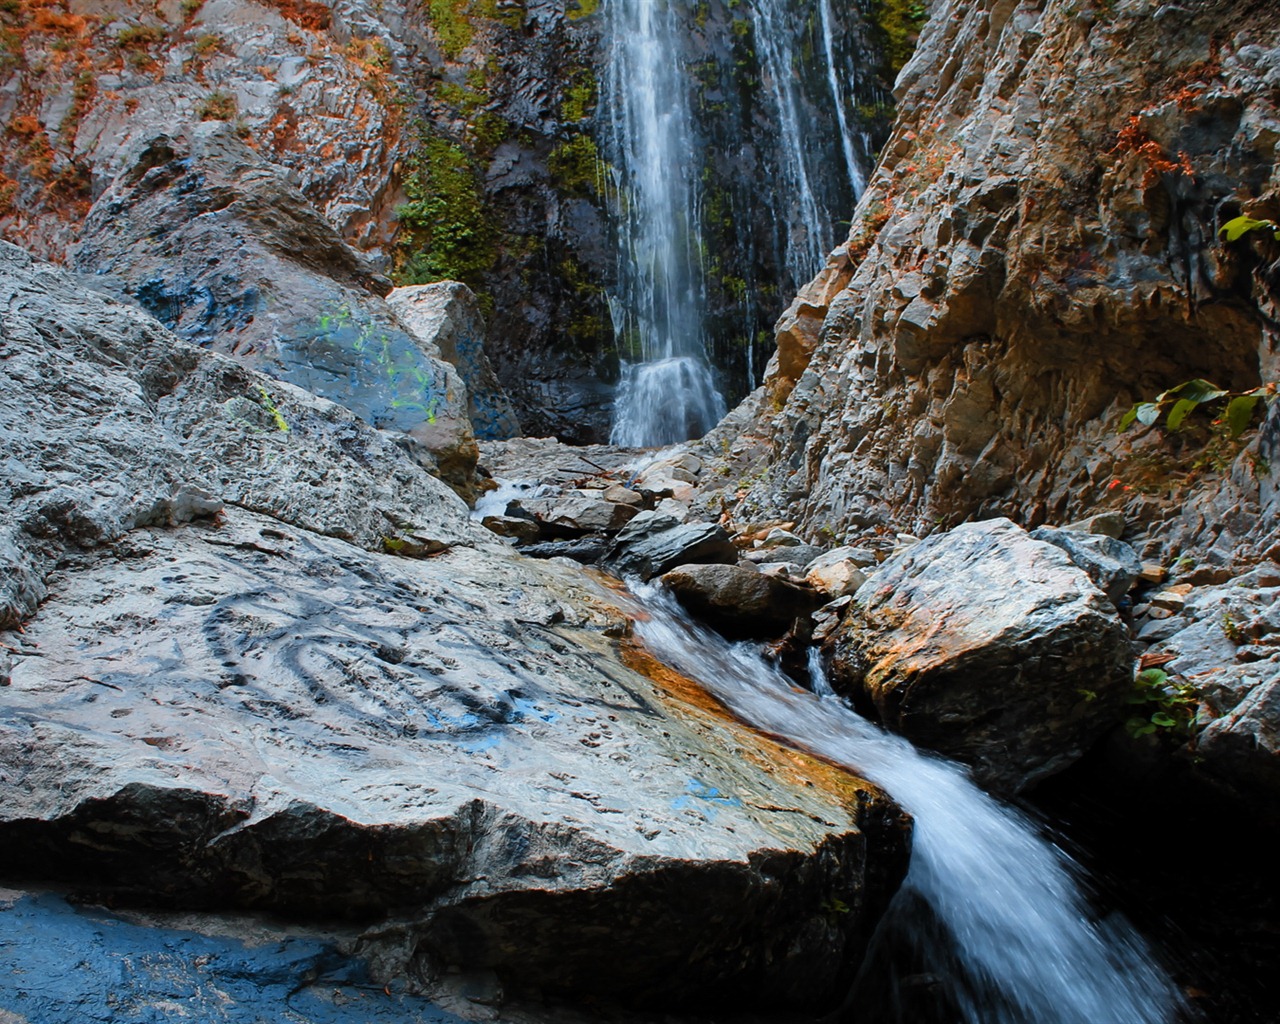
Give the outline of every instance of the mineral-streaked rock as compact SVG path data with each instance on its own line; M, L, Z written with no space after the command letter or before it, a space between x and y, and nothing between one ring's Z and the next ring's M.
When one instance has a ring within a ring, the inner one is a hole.
M858 591L834 638L834 683L857 692L874 705L885 724L920 744L971 764L982 783L1003 790L1017 790L1070 764L1115 721L1131 681L1131 662L1126 629L1103 594L1060 548L1033 539L1006 519L964 525L921 541L883 564Z

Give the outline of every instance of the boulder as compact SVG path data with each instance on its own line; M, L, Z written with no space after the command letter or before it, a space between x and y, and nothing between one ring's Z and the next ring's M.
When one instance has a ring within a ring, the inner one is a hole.
M544 503L535 504L527 501L525 505L541 523L552 527L577 532L616 533L636 516L638 510L630 504L613 502L600 497L598 492L570 492L558 499L546 499Z
M0 557L0 629L28 616L46 595L45 576L68 551L105 549L137 526L213 518L223 504L243 507L377 551L411 534L435 549L479 537L460 498L414 463L386 435L367 426L347 409L255 372L227 358L183 344L143 311L87 290L69 274L0 241L0 366Z
M184 340L228 355L250 367L345 406L370 425L407 436L410 452L468 499L474 497L477 446L468 413L468 392L456 369L404 329L382 297L391 287L339 235L278 168L263 161L227 123L210 121L191 126L184 137L157 135L135 149L120 173L91 208L71 262L76 271L94 275L99 286L143 307Z
M832 598L853 594L867 578L865 570L876 563L872 553L849 547L841 547L816 557L804 567L804 577L808 583Z
M468 414L478 440L503 440L521 435L520 424L508 396L498 380L484 350L486 327L476 296L466 285L454 280L395 288L387 296L387 302L404 328L417 339L423 350L452 364L458 371L467 389Z
M1105 596L1059 547L1035 540L1006 518L963 525L923 540L885 562L860 589L828 643L833 647L833 685L874 706L884 724L918 743L969 764L983 785L1014 792L1070 764L1115 721L1131 686L1132 664L1126 628Z
M787 631L797 618L809 614L824 602L824 598L812 589L757 570L726 564L690 564L681 566L662 575L661 580L691 614L732 638L756 638L775 637Z
M907 866L906 820L878 789L738 725L685 680L627 640L626 617L574 566L525 560L469 519L466 505L387 437L339 406L178 340L144 312L82 289L67 274L0 243L0 643L8 679L0 715L0 859L10 874L78 888L98 901L342 920L358 931L382 985L469 978L486 998L535 989L553 996L680 1005L691 1000L815 1009L837 1003L855 970L862 943Z
M679 565L695 563L736 564L738 552L725 530L716 524L696 522L683 523L673 514L650 511L638 514L617 536L606 558L611 569L622 576L636 575L645 581L669 571Z
M1117 606L1140 576L1143 567L1137 553L1131 546L1107 534L1098 532L1085 532L1070 528L1042 527L1032 530L1031 537L1053 544L1066 552L1074 564L1086 572L1093 581L1107 596ZM1098 515L1095 520L1104 518Z

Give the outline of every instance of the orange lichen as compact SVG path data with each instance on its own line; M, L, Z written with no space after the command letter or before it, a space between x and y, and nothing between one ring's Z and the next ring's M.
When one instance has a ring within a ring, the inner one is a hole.
M327 30L331 23L331 12L329 8L312 0L261 0L267 6L274 7L283 17L305 29L316 31Z

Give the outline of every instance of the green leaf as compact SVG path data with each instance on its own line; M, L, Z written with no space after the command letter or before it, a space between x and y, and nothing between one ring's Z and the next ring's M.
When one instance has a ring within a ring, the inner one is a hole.
M1167 420L1167 428L1171 431L1178 430L1186 416L1201 404L1195 400L1187 398L1182 398L1177 401L1169 413Z
M1151 716L1150 721L1158 727L1171 728L1177 724L1175 720L1171 716L1164 712L1157 712Z
M1139 407L1136 403L1124 414L1119 424L1118 431L1122 432L1130 426L1134 421L1138 413Z
M1247 428L1251 419L1256 405L1261 398L1256 393L1233 398L1227 407L1226 416L1231 438L1236 438Z
M1176 397L1189 400L1197 403L1201 403L1223 397L1229 393L1225 390L1219 388L1212 383L1200 378L1196 378L1185 382L1167 391L1163 397Z
M1219 231L1219 235L1225 235L1227 242L1235 242L1248 232L1263 229L1271 229L1275 231L1280 239L1280 226L1269 220L1259 220L1246 216L1239 216L1225 223Z
M1161 686L1166 684L1168 680L1168 676L1166 672L1159 668L1148 668L1139 673L1137 677L1138 681L1148 686Z
M1149 426L1155 423L1159 416L1160 408L1158 404L1150 402L1145 403L1140 403L1136 408L1136 418L1144 425Z

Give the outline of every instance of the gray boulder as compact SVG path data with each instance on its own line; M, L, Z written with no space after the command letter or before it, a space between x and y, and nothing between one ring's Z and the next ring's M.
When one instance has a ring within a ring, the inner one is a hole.
M1129 545L1106 534L1042 526L1031 532L1032 538L1052 544L1064 550L1075 564L1089 575L1090 579L1107 595L1114 605L1118 605L1142 572L1142 564L1135 550Z
M473 497L478 452L468 412L467 389L454 367L404 329L383 298L391 283L373 272L276 167L263 161L226 123L213 121L190 126L186 137L156 136L133 152L125 168L92 207L71 260L76 270L96 277L98 286L140 305L186 341L221 352L250 367L344 405L372 426L405 435L411 453L468 498Z
M691 564L681 566L662 575L661 580L691 613L727 636L735 638L755 638L776 637L790 628L796 619L813 611L827 599L812 589L757 570L726 564Z
M626 618L575 568L523 559L469 519L464 503L384 436L341 407L179 341L141 310L80 289L67 274L0 243L0 642L8 683L0 715L0 859L12 873L94 891L100 900L343 919L358 929L381 977L429 986L460 971L493 978L495 990L678 1004L689 999L812 1007L837 1000L855 968L862 941L905 870L908 832L903 817L878 789L773 743L700 701L688 683L625 640Z
M485 353L486 325L476 297L466 285L454 280L395 288L387 296L387 302L405 329L417 339L423 349L453 365L458 371L467 388L469 417L478 440L502 440L520 436L521 427L509 397L500 383Z
M1132 679L1132 661L1125 627L1106 598L1060 548L1033 539L1007 519L964 524L921 541L885 562L857 592L839 627L832 634L834 684L872 703L885 724L920 744L970 764L983 785L1012 792L1069 765L1117 719Z
M618 574L624 576L635 575L646 581L684 564L701 563L736 564L738 553L727 532L717 524L697 522L683 523L674 515L651 511L638 514L619 533L607 557L608 565Z

